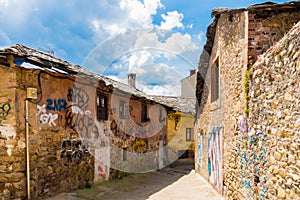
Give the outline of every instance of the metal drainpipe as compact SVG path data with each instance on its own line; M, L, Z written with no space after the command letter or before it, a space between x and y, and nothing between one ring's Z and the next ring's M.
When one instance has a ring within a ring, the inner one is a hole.
M26 99L25 102L25 123L26 145L26 155L27 177L27 196L28 200L30 200L30 168L29 147L29 112L28 103L28 99Z

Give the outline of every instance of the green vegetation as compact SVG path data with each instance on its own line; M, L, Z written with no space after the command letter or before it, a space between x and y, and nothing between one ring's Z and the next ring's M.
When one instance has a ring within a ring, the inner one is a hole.
M247 72L245 73L244 80L244 88L246 104L246 109L245 107L244 112L248 117L249 115L249 102L250 98L249 94L250 88L250 83L252 76L253 57L251 56L249 56L248 59Z

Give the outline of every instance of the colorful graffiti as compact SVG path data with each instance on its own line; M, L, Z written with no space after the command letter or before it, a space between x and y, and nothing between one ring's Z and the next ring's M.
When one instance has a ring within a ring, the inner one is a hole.
M259 131L255 132L253 129L248 127L247 118L244 116L239 116L239 130L240 134L238 140L238 146L239 164L241 169L240 174L246 197L247 196L255 196L259 199L263 199L266 194L266 171L264 167L266 160L265 162L267 152L266 147L266 136L263 131ZM259 192L258 188L262 188ZM262 187L257 187L260 185Z
M214 185L215 188L220 192L222 192L223 179L222 174L222 142L223 128L221 127L215 127L210 134L208 140L208 166L209 182Z
M198 140L197 148L198 152L198 163L201 168L202 166L202 150L203 146L202 148L203 136L203 130L201 129L199 133Z
M58 112L65 111L63 110L67 107L67 103L65 99L47 99L47 104L46 108L47 110L60 111Z
M110 149L106 147L103 148L95 150L95 163L96 161L95 167L96 165L95 172L95 181L97 181L99 179L107 179L108 177L109 171L109 167L108 167L110 163Z
M9 103L5 103L1 105L0 106L0 124L1 124L3 117L4 119L7 115L8 116L9 113L11 109L11 105Z
M99 136L99 132L94 120L91 115L91 111L87 109L88 105L89 97L87 93L84 90L77 87L69 88L66 95L67 99L61 98L50 98L46 100L47 103L41 106L37 105L38 115L40 123L43 125L47 125L50 127L55 127L59 126L71 129L77 133L82 137L89 139L97 139Z

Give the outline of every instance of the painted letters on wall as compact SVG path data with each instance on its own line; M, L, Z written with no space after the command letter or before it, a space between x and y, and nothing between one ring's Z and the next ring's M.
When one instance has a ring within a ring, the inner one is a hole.
M239 164L241 169L240 174L242 182L244 195L249 198L255 196L260 199L266 196L266 171L264 167L267 152L266 147L266 136L264 132L260 131L256 131L248 127L247 118L244 116L239 116L239 130L240 134L238 140ZM258 188L262 188L259 192Z
M203 131L202 129L199 133L198 140L197 148L198 152L198 163L201 168L202 166L202 152L203 146L202 148L203 136Z
M215 127L210 134L208 140L208 166L209 182L214 185L215 188L220 192L222 192L223 179L222 176L222 142L223 128L221 127Z

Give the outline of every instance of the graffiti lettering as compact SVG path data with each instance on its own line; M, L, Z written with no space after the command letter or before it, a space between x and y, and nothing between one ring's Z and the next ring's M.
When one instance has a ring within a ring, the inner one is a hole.
M100 178L108 178L109 171L109 167L107 167L110 163L110 149L108 148L102 148L100 149L96 149L95 152L95 167L96 165L95 172L95 181L96 181Z
M71 107L67 109L65 116L66 122L66 126L81 134L82 137L85 137L90 139L94 138L98 138L99 134L97 126L95 124L94 120L90 117L90 113L91 113L89 110L85 111L81 110L79 107L75 106L71 106ZM74 111L73 109L74 107Z
M201 130L199 134L198 144L197 148L198 152L198 163L201 167L202 165L202 142L203 138L202 140L203 136L203 130Z
M63 166L67 167L69 166L71 162L75 162L82 161L84 160L89 161L91 155L89 151L86 147L82 142L81 140L74 140L66 139L62 141L61 149L62 148L60 155L60 158L63 159Z
M255 195L258 199L262 199L266 194L266 171L264 167L266 161L265 160L267 152L266 149L266 135L261 131L255 132L252 128L248 128L247 118L243 116L239 116L239 124L240 134L238 140L238 149L239 161L241 172L240 171L243 186L245 190L245 193L251 196ZM258 188L258 184L263 186L259 192ZM247 171L254 172L252 173L247 173Z
M6 117L6 115L7 117L11 109L11 105L9 103L5 103L1 106L0 107L0 124L2 121L2 119Z
M55 120L58 119L58 114L54 114L50 113L47 114L46 112L45 114L41 114L40 117L40 122L43 124L47 124L47 122L50 127L53 126L51 125L56 126Z
M69 102L71 102L76 105L80 107L81 108L82 108L86 105L89 100L89 96L88 96L87 92L79 88L76 87L68 89L68 91L67 98Z
M39 116L40 123L44 124L48 124L51 128L51 126L56 126L56 123L55 122L58 118L58 114L47 113L46 110L46 106L45 104L42 106L37 105L38 113L37 115Z
M210 134L208 141L208 166L209 180L216 188L219 192L222 192L222 142L222 135L223 129L220 127L216 127L218 128L213 128L212 132Z
M64 111L67 105L67 103L65 99L49 99L48 98L47 103L46 109L48 110L59 111L59 112Z

